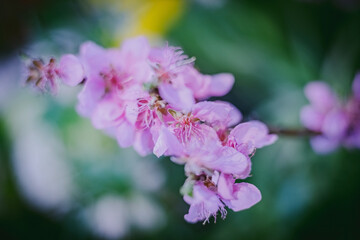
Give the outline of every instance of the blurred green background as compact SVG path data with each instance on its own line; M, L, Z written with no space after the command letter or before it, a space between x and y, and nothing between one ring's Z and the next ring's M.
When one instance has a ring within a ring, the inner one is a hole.
M0 239L279 239L360 239L360 150L340 149L332 154L324 156L316 155L310 147L307 138L281 137L276 144L258 151L253 159L252 177L247 179L261 190L263 197L261 202L248 210L236 213L229 211L226 220L204 225L186 223L183 218L188 208L178 191L185 179L183 169L166 158L157 159L152 156L141 158L131 149L120 149L114 140L92 127L89 120L79 117L74 109L78 89L61 88L57 97L36 94L28 88L22 88L23 69L19 57L20 51L34 56L58 56L63 53L76 53L82 41L91 40L107 47L118 46L124 38L145 33L155 45L167 41L172 45L182 46L187 54L197 58L196 65L203 73L231 72L236 76L236 83L231 92L221 99L231 102L243 112L246 120L259 119L272 126L300 128L299 111L307 102L303 94L303 88L306 83L315 80L327 81L343 97L348 96L353 77L360 68L360 3L355 0L277 0L271 1L249 0L130 0L120 1L112 0L64 1L48 0L14 0L0 3Z

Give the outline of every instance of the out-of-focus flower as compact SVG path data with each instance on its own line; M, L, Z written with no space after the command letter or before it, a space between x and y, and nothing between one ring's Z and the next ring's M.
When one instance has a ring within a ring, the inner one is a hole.
M130 210L131 222L140 229L149 230L158 228L165 224L165 218L164 213L160 207L149 199L139 194L132 196L128 204Z
M21 192L31 205L41 210L57 213L64 213L70 208L72 203L73 183L70 166L65 160L64 147L49 124L45 122L39 117L45 110L45 104L37 99L22 96L24 97L20 98L14 99L8 111L6 120L14 140L13 157L13 164L17 181Z
M311 144L315 151L319 153L328 153L333 151L341 145L351 148L360 148L360 99L359 95L360 75L358 74L355 78L353 84L353 95L344 103L342 103L337 96L327 84L323 82L313 82L308 84L305 88L305 95L309 100L311 105L305 106L301 112L301 121L305 127L320 134L311 139Z
M87 220L93 232L97 235L104 238L109 239L116 239L124 237L128 232L130 227L128 206L127 205L126 200L119 196L113 195L107 195L98 200L93 206L89 207L88 212Z
M135 225L138 229L147 230L156 229L164 224L164 213L159 208L159 207L147 198L139 194L126 198L122 196L113 194L108 194L100 198L87 208L85 210L83 216L85 217L85 221L94 234L102 238L109 239L117 239L125 237L129 233L131 225Z
M162 227L165 221L165 215L161 207L149 198L147 193L160 191L165 181L164 173L157 161L142 161L134 151L119 151L114 143L91 126L86 119L79 118L72 109L80 86L73 88L61 85L61 80L67 85L72 86L83 81L84 66L79 64L79 58L65 53L54 65L55 69L64 69L56 72L58 89L55 101L29 94L19 87L19 83L13 79L21 79L21 72L23 65L17 57L5 61L1 60L0 73L0 113L1 123L12 142L9 143L9 159L0 159L9 162L16 187L25 204L46 215L56 222L68 221L68 219L77 218L84 209L93 209L94 195L101 200L109 196L115 196L125 204L126 214L121 210L121 203L114 201L104 201L115 206L113 210L120 209L120 213L114 213L109 220L105 219L99 231L106 232L110 235L125 236L128 232L129 228L133 226L144 231L149 231ZM107 215L105 206L96 207L97 215ZM59 116L72 119L75 121L56 121ZM115 217L115 222L111 227L107 221L111 221ZM109 180L109 172L117 176ZM117 188L120 186L130 186L125 190ZM90 231L99 230L94 227L89 227ZM101 235L102 239L106 237L106 233ZM57 73L71 73L62 75ZM7 187L1 190L6 192ZM92 168L97 171L88 170Z
M28 71L28 76L26 80L26 83L30 84L31 83L35 85L36 87L42 91L44 91L48 88L52 93L56 93L57 89L56 81L57 75L57 70L55 67L55 60L56 59L52 58L48 61L50 62L46 64L41 59L37 60L37 59L32 60L30 65L28 67L29 73Z
M27 67L28 70L27 75L26 84L32 84L38 89L44 92L48 90L56 95L58 86L57 79L61 78L64 83L70 86L75 86L81 82L84 77L83 72L83 68L78 59L74 56L70 54L65 54L61 59L58 67L54 58L50 58L49 62L47 64L41 59L35 59L31 60Z

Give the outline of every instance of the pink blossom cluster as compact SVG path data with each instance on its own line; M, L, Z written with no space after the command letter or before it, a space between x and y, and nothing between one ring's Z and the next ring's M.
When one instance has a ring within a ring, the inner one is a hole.
M82 43L78 56L68 54L61 57L59 65L54 64L36 68L37 79L41 78L42 85L49 81L51 88L55 78L61 78L64 83L71 86L82 84L83 88L78 96L77 110L80 115L90 118L95 128L103 130L115 137L122 148L131 146L142 156L153 152L157 157L170 155L173 162L184 165L187 178L181 191L190 208L184 218L189 222L208 221L211 216L215 217L219 211L224 218L226 214L225 206L235 211L246 209L260 201L261 197L260 191L252 184L236 181L236 179L246 179L251 173L251 159L256 149L273 143L278 139L276 135L270 134L266 125L258 121L240 123L242 115L231 103L220 101L205 101L208 97L223 96L229 92L234 82L234 77L230 74L202 75L193 65L194 59L183 54L182 48L169 46L153 48L143 36L123 41L121 48L105 49L91 42Z
M335 150L341 145L342 145L348 148L360 148L360 74L357 74L353 82L352 89L352 94L346 101L342 101L336 94L326 83L318 81L309 83L305 88L305 94L311 104L302 108L301 115L301 121L305 127L320 134L311 138L311 145L316 152L325 154Z

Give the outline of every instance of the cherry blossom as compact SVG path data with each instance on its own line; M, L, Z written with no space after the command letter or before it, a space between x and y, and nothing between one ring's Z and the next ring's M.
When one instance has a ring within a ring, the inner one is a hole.
M236 179L247 179L251 174L251 161L256 149L272 144L278 137L270 133L266 125L258 121L242 122L242 113L230 103L221 101L205 101L210 97L219 97L228 93L234 83L233 75L226 73L211 75L201 74L194 66L195 58L186 56L180 47L167 46L152 48L145 37L138 37L125 40L120 48L104 48L92 42L86 42L82 44L78 55L66 54L61 57L59 64L53 59L47 64L35 59L30 66L28 82L33 82L42 90L47 85L54 90L56 86L56 80L60 79L65 85L74 86L81 85L76 109L81 116L89 118L95 128L100 129L116 139L120 147L133 147L142 157L153 152L157 157L170 156L172 161L178 164L183 164L187 178L181 192L186 203L190 205L189 213L185 215L185 220L192 223L199 221L208 222L211 216L216 218L218 211L223 219L226 215L226 207L235 211L247 209L261 200L261 193L254 185L244 182L236 184Z
M350 148L360 148L360 93L359 89L360 83L360 75L358 74L355 78L353 84L353 93L345 102L341 101L334 91L330 87L328 84L319 81L309 83L305 88L305 94L311 104L306 106L301 110L301 121L305 127L319 134L311 138L311 145L316 152L324 154L335 150L341 145Z

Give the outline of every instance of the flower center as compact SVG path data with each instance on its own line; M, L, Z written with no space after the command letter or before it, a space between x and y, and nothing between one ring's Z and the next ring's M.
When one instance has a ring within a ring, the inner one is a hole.
M199 120L189 113L189 114L184 115L177 119L175 119L175 121L172 125L175 134L181 143L185 143L189 142L194 136L200 140L204 140L204 136L201 131L200 125L200 121Z
M127 74L123 73L120 73L117 71L112 67L110 67L110 70L104 73L102 71L100 74L104 80L105 84L105 92L107 93L111 92L120 94L129 84L132 80L132 77Z
M164 101L159 99L157 96L150 96L152 97L138 99L137 106L138 104L138 117L136 123L136 127L139 129L143 129L150 128L154 123L155 119L160 118L162 121L162 116L167 114L166 110L165 109L166 106Z

